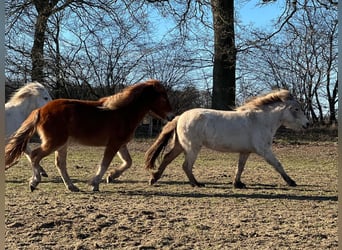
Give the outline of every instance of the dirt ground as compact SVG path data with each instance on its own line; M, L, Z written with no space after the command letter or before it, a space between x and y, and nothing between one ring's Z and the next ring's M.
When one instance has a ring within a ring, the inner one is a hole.
M337 144L320 142L296 144L279 143L274 146L275 152L287 172L297 183L298 187L288 187L278 174L261 158L254 156L248 161L241 180L247 185L246 189L233 189L232 184L237 158L236 154L224 154L207 150L202 151L195 165L194 173L198 180L206 184L205 188L194 188L189 185L186 177L180 166L183 159L182 155L167 168L161 180L154 186L148 186L149 174L143 167L143 154L152 142L141 140L130 144L129 148L133 159L133 166L113 184L100 183L100 192L92 193L86 181L95 173L95 166L100 160L103 149L75 146L70 148L68 158L68 170L73 181L83 192L73 193L66 190L53 163L53 156L49 157L41 163L49 174L34 192L30 192L28 186L31 171L25 156L17 165L6 171L6 205L5 216L6 234L5 249L208 249L338 249L337 231ZM118 164L120 159L114 158L113 165Z

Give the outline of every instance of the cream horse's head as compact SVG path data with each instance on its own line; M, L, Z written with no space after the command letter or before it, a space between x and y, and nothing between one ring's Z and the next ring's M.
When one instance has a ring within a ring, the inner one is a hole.
M282 125L295 130L305 129L308 128L309 124L309 120L308 120L306 115L305 115L301 105L297 100L294 99L290 99L286 101L286 105L283 113L282 120Z

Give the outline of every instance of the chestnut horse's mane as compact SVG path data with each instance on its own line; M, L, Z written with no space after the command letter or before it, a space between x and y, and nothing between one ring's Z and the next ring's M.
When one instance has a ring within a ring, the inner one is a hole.
M125 106L129 104L138 97L147 86L155 86L160 85L160 81L156 80L148 80L148 81L129 86L125 88L120 92L111 96L103 97L98 101L103 102L103 108L114 110Z
M265 95L261 96L255 97L251 99L241 106L235 109L237 111L259 109L266 105L269 105L280 102L284 102L288 100L292 100L294 98L288 90L280 89L282 90L273 91Z

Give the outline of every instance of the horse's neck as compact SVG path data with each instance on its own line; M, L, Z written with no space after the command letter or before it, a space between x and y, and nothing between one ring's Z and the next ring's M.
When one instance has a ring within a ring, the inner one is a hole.
M282 125L282 118L284 109L282 108L278 108L269 112L265 112L265 117L266 117L263 121L270 129L272 133L273 137L274 136L279 127Z
M282 116L282 110L280 109L272 109L274 110L254 111L250 111L252 112L248 115L251 123L251 127L254 129L264 131L268 138L269 139L273 138L273 137L278 129L282 124L281 118Z
M144 117L149 111L149 110L146 106L142 105L133 105L128 107L127 108L127 112L125 111L129 116L131 121L130 123L133 125L134 125L137 127ZM134 115L129 115L132 114L133 114L134 112ZM132 111L133 109L133 113Z

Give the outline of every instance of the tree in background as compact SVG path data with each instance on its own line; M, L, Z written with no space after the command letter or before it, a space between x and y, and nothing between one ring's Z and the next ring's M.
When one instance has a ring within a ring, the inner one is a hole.
M235 34L234 2L221 0L183 1L150 0L140 1L124 0L109 2L79 0L64 1L60 0L48 1L37 0L32 2L14 1L6 1L6 75L8 83L25 82L32 80L39 80L49 86L55 97L68 97L93 99L116 92L126 85L148 78L157 78L168 83L169 87L199 98L207 97L211 92L211 100L200 101L195 103L220 109L228 109L249 97L276 87L288 88L306 103L305 109L314 121L321 121L328 116L331 122L336 121L337 83L336 23L337 4L333 1L324 2L315 0L295 1L285 1L284 10L275 26L273 33L239 26ZM164 34L155 33L155 25L163 26L164 18L173 23ZM199 90L200 96L186 86L201 86L205 85L205 90ZM162 17L157 23L152 21L156 12ZM275 1L260 1L261 4L270 4ZM318 19L320 16L332 18Z
M213 25L214 31L214 50L213 73L212 105L212 108L216 109L227 110L231 109L235 107L235 99L236 87L235 80L236 56L234 22L234 1L218 0L212 0Z
M254 32L254 40L259 42L239 54L239 71L241 79L239 82L239 94L243 93L244 97L258 94L260 92L275 88L285 88L290 90L305 103L305 111L311 119L313 123L337 123L336 113L338 96L337 63L338 48L337 47L337 6L332 3L326 6L316 1L307 1L303 4L298 1L297 6L293 6L287 16L292 17L285 22L281 30L278 30L276 36L270 36L263 31L258 30ZM251 41L251 37L247 38Z

